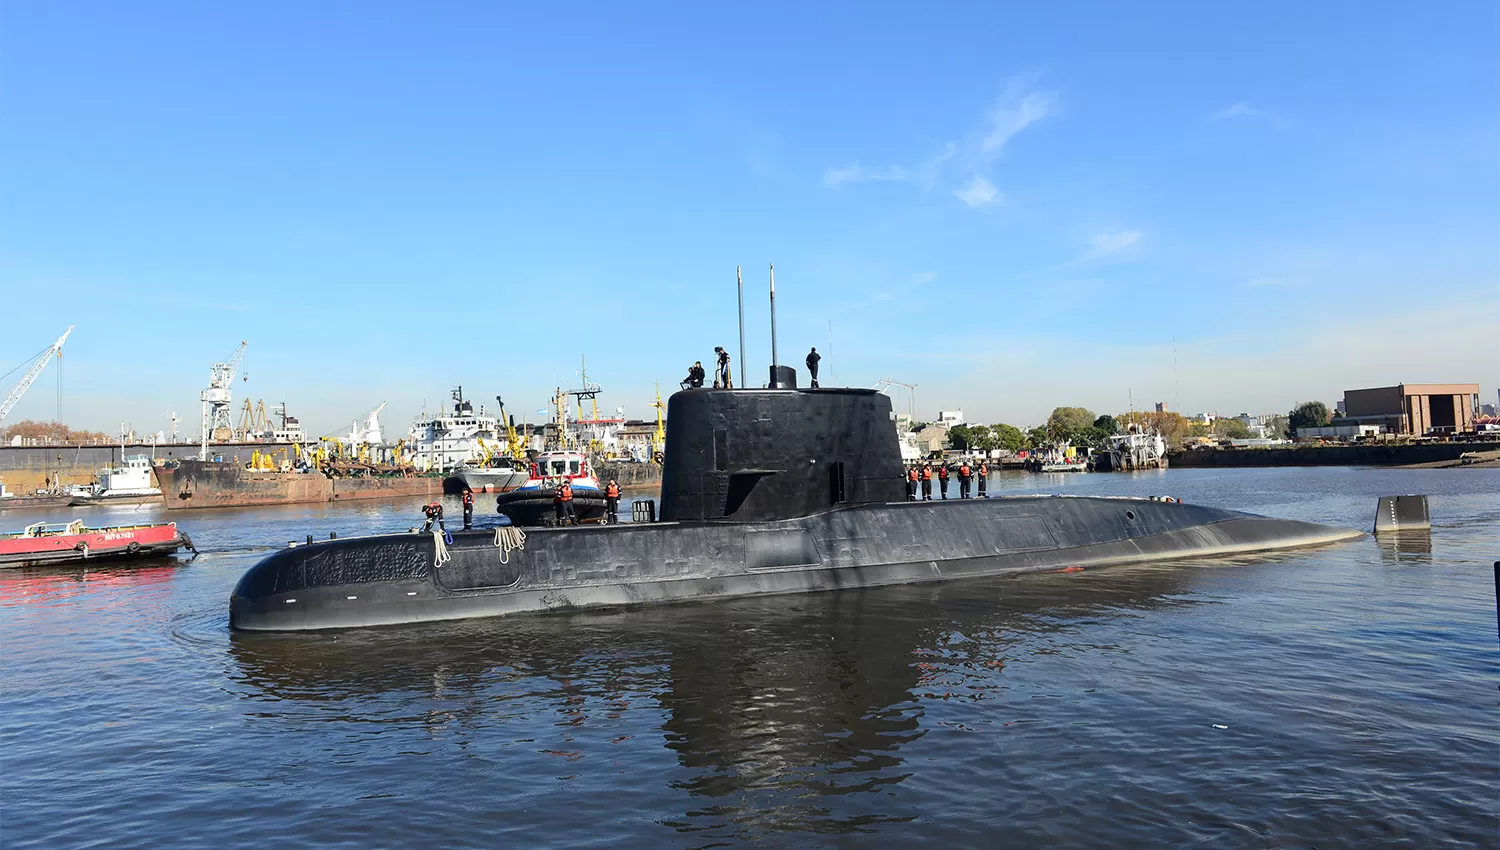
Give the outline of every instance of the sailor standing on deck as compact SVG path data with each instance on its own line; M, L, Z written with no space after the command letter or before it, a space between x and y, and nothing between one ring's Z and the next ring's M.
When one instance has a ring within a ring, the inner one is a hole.
M619 523L618 512L620 494L620 488L615 479L610 479L605 489L606 509L606 521L611 524L615 524Z
M949 469L946 463L941 463L938 470L941 499L945 500L948 498L947 493L947 488L950 474Z
M806 359L806 365L810 374L811 384L811 388L819 388L818 376L820 356L816 351L816 347L812 347L810 352Z
M919 476L918 468L914 465L908 468L906 476L907 482L907 497L908 501L916 501Z
M960 499L971 499L971 487L972 469L966 459L962 461L958 470L960 489Z
M931 500L932 490L932 471L931 464L927 463L922 467L921 474L922 496L924 500Z
M578 525L576 513L573 503L574 497L570 482L565 479L557 489L556 499L559 504L559 521L572 525Z
M462 493L463 517L463 530L472 530L472 523L474 499L472 489L466 485Z
M730 363L730 355L723 347L715 346L716 358L716 376L714 388L732 389Z
M978 478L978 498L988 498L986 487L986 483L989 470L986 460L981 460L977 470Z

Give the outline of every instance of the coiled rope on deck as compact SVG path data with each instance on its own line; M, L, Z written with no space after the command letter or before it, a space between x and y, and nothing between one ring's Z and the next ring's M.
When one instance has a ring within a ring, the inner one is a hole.
M439 568L451 560L445 540L447 535L445 531L441 529L436 528L431 531L434 542L435 555L434 558L434 568Z
M500 561L503 565L509 562L509 553L514 550L524 550L526 535L520 527L514 526L500 526L495 528L494 544L500 551Z

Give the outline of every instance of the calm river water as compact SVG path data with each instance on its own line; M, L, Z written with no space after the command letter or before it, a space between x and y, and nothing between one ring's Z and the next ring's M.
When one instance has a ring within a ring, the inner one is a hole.
M318 634L242 635L227 631L227 594L245 568L287 539L405 528L417 522L416 503L230 510L176 515L204 552L195 560L117 569L6 571L0 578L0 843L5 847L707 847L754 843L772 846L1495 846L1500 829L1500 653L1491 562L1500 556L1500 471L1329 468L1001 477L993 491L1156 495L1369 529L1378 494L1431 493L1432 535L1289 553L592 614L553 615ZM93 524L162 515L150 507L79 513ZM8 511L0 521L16 528L41 516Z

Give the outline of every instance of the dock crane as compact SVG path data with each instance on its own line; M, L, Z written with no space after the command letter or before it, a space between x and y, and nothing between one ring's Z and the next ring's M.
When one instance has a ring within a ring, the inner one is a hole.
M10 389L0 406L0 422L2 422L38 377L54 356L60 356L63 345L75 326L70 326L58 340L35 357L31 366L15 386Z
M917 386L904 383L887 378L882 378L871 388L884 392L893 386L905 388L910 392L909 400L909 417L915 422L915 398Z
M507 452L513 460L526 460L525 444L517 430L514 424L513 417L508 416L502 398L497 395L496 399L499 410L499 418L505 430L507 441Z
M239 347L226 361L213 364L211 368L210 385L199 394L202 405L202 442L199 459L207 460L210 440L225 441L233 434L231 419L231 386L248 342L242 341Z

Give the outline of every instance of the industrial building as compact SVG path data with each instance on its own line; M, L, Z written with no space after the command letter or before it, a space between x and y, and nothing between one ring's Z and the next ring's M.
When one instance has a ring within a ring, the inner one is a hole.
M1479 411L1479 384L1404 384L1388 387L1346 390L1344 396L1344 414L1334 420L1333 425L1375 425L1390 433L1417 436L1468 432L1475 430L1475 419Z

